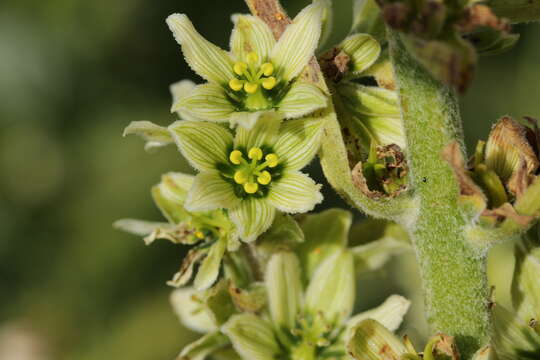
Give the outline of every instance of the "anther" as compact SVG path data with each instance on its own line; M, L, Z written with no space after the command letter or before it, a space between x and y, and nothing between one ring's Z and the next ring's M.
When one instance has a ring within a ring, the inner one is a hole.
M258 184L257 183L249 182L244 184L244 191L249 194L253 194L253 193L257 192L258 188Z
M235 150L230 153L229 159L233 164L238 165L241 163L241 160L243 156L240 150Z
M268 165L268 166L272 168L277 166L279 161L279 159L277 155L273 153L266 155L265 160L267 161Z
M262 85L266 90L270 90L274 88L277 82L275 77L268 77L262 81Z
M236 91L240 91L243 87L245 82L236 78L234 78L229 81L229 86L232 90Z
M254 160L261 160L263 156L263 153L261 149L257 147L254 147L250 149L248 153L248 158Z
M204 236L203 232L199 231L196 231L194 235L199 239L203 239L204 237Z
M262 185L268 185L271 181L272 178L270 173L268 171L264 171L258 176L257 181Z
M261 65L261 69L263 73L265 76L269 76L273 74L274 70L274 67L272 63L265 63Z
M258 55L254 52L250 52L249 54L248 52L246 59L248 63L256 63L258 60Z
M247 70L248 66L246 63L242 62L237 62L236 64L235 62L233 69L236 74L240 76L243 75L246 70Z
M245 171L239 170L234 173L234 181L238 184L246 184L249 179L249 178Z
M252 94L256 92L258 88L258 84L256 83L246 82L244 85L244 89L248 94Z

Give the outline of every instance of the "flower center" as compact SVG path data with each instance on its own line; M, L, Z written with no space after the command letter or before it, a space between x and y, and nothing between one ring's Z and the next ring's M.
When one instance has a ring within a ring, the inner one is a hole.
M230 162L234 165L234 170L233 179L236 184L242 185L244 191L248 194L254 194L258 192L260 188L269 185L272 180L272 170L279 164L279 159L276 154L270 152L265 154L261 148L257 147L252 147L247 153L247 159L244 158L245 154L239 150L234 150L230 153L229 158Z
M236 92L240 92L245 95L245 104L248 109L253 110L261 110L269 107L269 102L263 94L263 90L272 90L277 84L277 79L272 75L274 72L274 67L272 63L266 62L258 66L259 59L257 53L251 52L246 56L246 62L236 62L233 67L234 73L237 75L229 81L229 87Z

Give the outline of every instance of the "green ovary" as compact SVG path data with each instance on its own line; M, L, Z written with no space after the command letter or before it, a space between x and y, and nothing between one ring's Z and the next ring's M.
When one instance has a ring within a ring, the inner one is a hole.
M252 52L247 55L246 62L236 62L233 67L233 71L237 75L229 81L229 87L236 92L241 92L245 94L244 104L247 109L255 111L270 108L272 104L266 97L262 90L272 90L278 83L277 79L273 76L274 70L273 64L269 62L264 63L258 67L258 55Z
M279 162L278 156L274 153L265 154L259 147L252 147L247 154L248 161L244 158L244 154L239 150L234 150L230 153L229 158L230 162L235 166L235 171L233 177L235 183L243 186L244 191L248 194L253 194L257 192L260 186L265 186L270 184L272 180L272 175L268 170L276 167Z

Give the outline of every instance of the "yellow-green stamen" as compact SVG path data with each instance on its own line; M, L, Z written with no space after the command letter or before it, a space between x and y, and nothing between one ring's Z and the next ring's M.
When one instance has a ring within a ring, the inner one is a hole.
M274 67L272 63L268 62L262 64L258 67L259 57L254 51L246 55L246 62L240 61L235 63L233 67L233 71L239 78L234 78L229 81L229 87L234 91L238 92L244 90L247 94L254 95L261 87L267 90L271 90L276 86L278 81L275 77L271 76L274 72Z
M232 177L235 183L243 186L244 191L248 194L254 194L258 192L260 188L260 185L265 186L270 184L272 180L272 174L264 169L277 167L280 158L274 153L269 153L265 155L262 149L258 147L251 147L247 153L247 157L252 161L247 161L241 151L237 150L231 151L229 158L230 162L235 165L235 171Z

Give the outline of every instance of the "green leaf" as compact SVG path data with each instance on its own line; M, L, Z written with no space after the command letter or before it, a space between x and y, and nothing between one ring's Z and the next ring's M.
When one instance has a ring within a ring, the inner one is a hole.
M306 215L301 221L300 225L306 239L306 241L298 247L297 252L300 257L306 281L312 277L315 270L322 261L335 252L346 247L348 234L352 220L352 214L348 211L342 209L334 208L319 213Z
M275 208L264 199L247 198L242 200L239 205L229 210L229 215L231 219L237 227L241 239L246 242L254 241L257 237L268 229L274 220L275 214Z
M350 72L356 76L361 74L377 61L381 52L381 47L378 41L368 34L355 34L348 37L340 44L340 48L350 57Z
M317 110L321 109L327 105L327 95L323 93L319 87L305 82L295 81L285 96L279 104L279 111L288 119L302 117L312 113Z
M348 352L355 360L381 360L381 354L384 354L386 360L397 360L408 351L405 346L399 341L395 335L375 320L368 319L361 322L352 329L351 336L347 345Z
M219 209L225 209L235 207L239 205L240 199L235 195L233 185L225 181L217 171L208 171L198 174L195 178L194 183L187 197L185 204L186 209L193 211L203 211Z
M273 255L269 261L265 272L266 276L265 281L268 295L270 312L271 318L278 329L285 328L290 329L294 328L296 318L300 310L302 303L302 296L301 271L298 259L292 252L280 252Z
M177 289L170 294L170 301L174 311L184 326L194 331L201 333L215 331L217 327L216 323L211 318L207 312L203 303L201 294L190 287Z
M258 56L257 66L266 62L276 42L271 30L264 21L257 17L249 15L236 14L231 17L234 24L234 28L232 33L230 46L233 54L237 60L247 62L246 55L251 52L255 52Z
M215 242L211 247L205 258L201 263L194 281L194 287L198 290L204 290L212 286L218 277L221 266L221 262L227 246L227 238L223 237Z
M312 314L323 313L326 319L339 325L350 316L354 305L355 295L355 287L354 264L352 254L346 250L342 250L333 254L320 263L311 279L306 292L306 307Z
M270 190L268 196L268 201L279 210L288 213L302 213L313 210L316 205L322 202L323 197L320 191L321 185L316 183L306 174L296 171L286 171L279 180L273 181L270 186Z
M225 86L234 76L233 67L233 62L228 53L205 39L196 31L191 22L185 14L172 14L167 19L167 23L176 40L182 47L183 54L187 62L194 71L202 77L209 81L218 83Z
M284 162L288 170L298 170L306 166L313 158L319 149L324 122L320 118L307 118L285 121L282 125L279 131L278 139L273 148L280 160L280 162Z
M187 95L181 98L172 105L171 112L179 112L184 114L188 114L188 119L194 119L218 122L227 122L230 115L236 110L234 106L227 97L224 89L219 85L212 83L205 83L207 84L198 85Z
M219 125L205 122L189 121L178 121L169 126L169 128L182 155L189 161L192 166L200 171L209 170L215 170L218 163L228 163L228 150L232 147L233 139L232 134L226 129Z
M375 308L369 310L356 315L347 321L347 328L349 332L352 329L362 321L366 319L372 319L376 320L390 331L396 331L403 321L403 319L409 308L411 303L410 301L403 297L398 295L392 295L386 299L384 303Z
M242 358L253 360L274 360L279 353L281 352L271 326L268 322L252 314L234 315L222 328L222 332L227 335L232 343L234 348Z
M183 349L178 357L178 360L203 360L213 353L225 347L230 344L230 343L226 336L223 335L218 332L214 332L205 335L199 339L194 342L189 344Z
M191 216L188 211L184 208L184 204L187 194L193 183L194 176L180 173L174 173L173 172L162 175L161 182L153 187L151 191L153 199L157 206L160 210L164 217L168 219L171 223L178 224L183 221L188 220Z
M266 112L261 114L261 118L251 129L241 126L237 128L234 140L234 144L235 148L242 147L246 148L249 151L252 147L271 146L274 144L281 122L281 118L274 112Z
M271 54L271 60L276 67L277 72L276 77L282 78L286 81L290 81L298 76L314 55L321 34L322 18L324 10L324 1L316 0L314 3L304 8L295 18L292 24L288 25L286 29L279 39Z
M142 138L146 141L145 150L149 151L153 149L165 146L174 142L171 135L167 129L163 127L159 126L148 121L133 121L124 129L123 136L134 134Z

